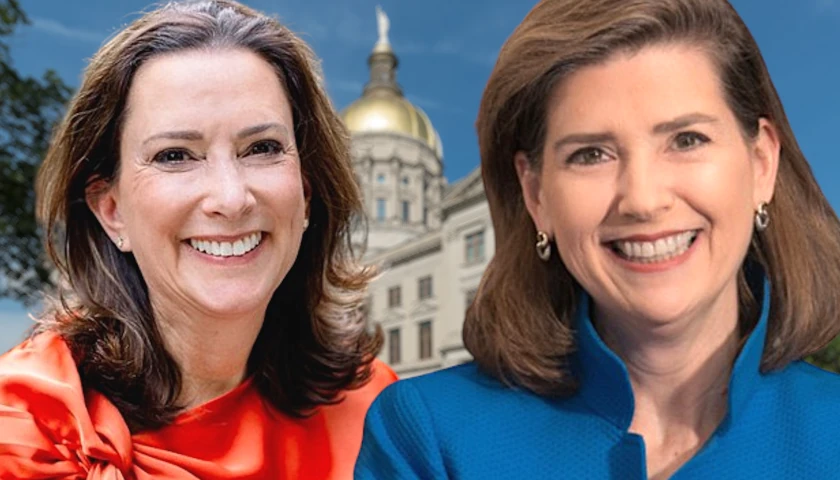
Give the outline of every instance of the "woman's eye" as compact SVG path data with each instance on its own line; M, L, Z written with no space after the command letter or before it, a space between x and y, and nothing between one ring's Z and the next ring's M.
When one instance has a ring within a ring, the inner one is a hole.
M176 163L180 163L190 159L190 155L187 151L179 149L168 149L160 152L153 157L153 161L156 163L169 164Z
M269 156L277 155L285 151L279 142L271 140L265 140L263 141L259 141L250 146L246 154L247 155L271 155Z
M567 162L571 164L591 165L601 163L608 160L608 156L602 149L594 147L588 147L577 150L568 157Z
M708 142L709 140L707 136L694 132L684 132L678 134L674 139L674 147L678 150L688 150Z

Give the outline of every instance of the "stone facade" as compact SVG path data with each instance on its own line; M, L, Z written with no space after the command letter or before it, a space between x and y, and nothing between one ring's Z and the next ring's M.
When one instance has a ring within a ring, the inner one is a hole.
M382 273L371 285L367 309L369 322L382 326L386 343L380 357L404 378L469 361L471 357L464 347L461 334L465 310L471 301L486 266L494 251L494 235L479 170L475 170L454 185L448 185L443 173L443 150L439 135L426 114L405 99L396 77L397 58L386 39L380 38L369 58L370 78L360 97L341 113L352 135L352 154L356 176L364 198L366 229L358 224L352 242L365 250L364 262L379 266Z
M494 251L494 238L492 225L478 169L449 189L439 210L435 214L440 216L440 226L368 257L368 261L380 267L383 273L370 287L369 317L372 322L381 326L385 334L385 344L380 358L391 366L400 377L410 377L465 362L471 359L462 342L462 328L465 310L471 301L486 266ZM372 245L381 241L374 230L370 238ZM431 333L423 332L423 328L431 328Z

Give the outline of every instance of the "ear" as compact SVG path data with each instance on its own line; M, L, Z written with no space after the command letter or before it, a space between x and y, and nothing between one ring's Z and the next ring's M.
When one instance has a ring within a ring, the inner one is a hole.
M102 179L98 179L89 184L85 190L85 197L87 205L96 217L106 234L117 244L117 239L121 237L123 241L121 250L126 251L130 251L130 241L125 232L125 225L120 214L118 189L116 185L112 185Z
M520 151L515 154L514 161L525 205L534 224L537 230L545 232L551 237L552 236L552 226L546 213L542 192L540 171L532 166L530 160L525 152Z
M776 182L781 148L778 132L775 125L769 120L765 118L760 118L758 133L752 144L754 187L754 206L758 206L762 202L770 202L773 196Z

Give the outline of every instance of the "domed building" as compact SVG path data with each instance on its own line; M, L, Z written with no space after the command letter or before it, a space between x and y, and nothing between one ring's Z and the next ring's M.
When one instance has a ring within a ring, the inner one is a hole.
M367 219L367 237L363 227L354 232L354 243L365 248L365 261L379 266L383 273L371 285L367 309L370 322L380 325L385 333L385 345L381 357L402 377L417 375L470 360L470 355L464 348L461 335L465 310L471 302L494 247L491 221L478 168L457 183L449 186L444 176L443 144L428 115L406 99L397 81L398 59L387 38L388 18L378 9L379 37L368 59L370 77L359 98L344 109L341 114L351 134L354 166L363 194Z
M353 137L353 154L358 181L362 188L368 217L367 253L375 254L440 226L438 211L445 180L443 176L443 150L439 136L425 112L407 100L396 80L397 58L385 36L378 41L369 57L370 79L364 88L362 96L343 110L342 116Z

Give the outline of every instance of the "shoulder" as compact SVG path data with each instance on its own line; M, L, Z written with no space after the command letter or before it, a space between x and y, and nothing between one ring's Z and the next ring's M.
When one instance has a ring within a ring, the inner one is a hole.
M804 361L795 361L779 371L772 374L773 380L772 387L780 393L784 393L784 397L791 402L807 402L810 409L821 404L833 409L840 407L840 374L824 370Z
M114 468L125 469L130 465L130 433L117 409L103 396L95 392L86 392L82 385L71 351L62 338L54 333L46 332L29 339L0 357L0 452L4 452L0 466L0 478L5 478L9 472L23 472L36 477L47 472L72 476L87 468L80 460L88 458L94 453L108 458L107 463Z
M753 400L754 411L776 416L778 426L789 432L796 431L808 436L835 435L840 427L840 418L836 415L840 407L840 375L819 368L803 361L795 361L778 371L773 372L765 376L765 382Z
M401 418L413 421L420 419L430 419L430 409L439 410L452 410L456 416L459 409L470 409L470 400L481 398L483 389L492 388L496 382L480 373L474 364L468 363L420 376L401 380L389 386L379 396L371 409L378 414L397 422Z
M23 342L0 357L0 381L5 388L20 382L26 383L40 379L59 380L69 382L70 386L82 388L75 362L69 348L65 342L58 334L51 332L45 332Z
M419 391L433 403L440 398L451 398L455 396L466 399L471 398L488 398L494 401L519 401L531 396L530 394L510 387L481 371L474 361L428 374L399 381L389 389L395 390L412 389Z
M791 363L784 368L772 374L775 378L775 384L780 388L786 388L798 394L810 396L814 394L824 397L833 398L840 402L840 374L825 370L804 361L796 361Z
M394 371L386 364L379 359L375 359L372 364L371 369L372 367L373 376L371 382L373 388L378 388L380 391L389 385L397 381L398 378Z
M334 429L348 430L350 437L360 436L365 415L373 402L380 394L387 387L397 381L396 374L385 364L377 359L371 364L372 374L368 382L358 388L344 391L340 396L340 400L335 404L318 407L321 414Z
M359 388L345 391L342 395L343 400L332 409L348 413L358 414L363 416L371 404L380 393L390 385L397 381L397 376L387 365L377 358L371 365L371 377L368 382Z
M447 465L462 459L485 459L499 451L487 447L500 439L526 438L533 433L531 425L542 420L548 409L546 401L536 395L511 388L481 372L475 364L469 363L422 376L401 380L386 388L373 404L366 418L363 444L356 466L356 478L366 479L387 478L448 478ZM527 411L525 422L520 416Z
M399 381L387 388L379 397L373 407L395 418L410 416L435 423L441 430L460 430L466 421L482 423L482 419L508 417L512 409L528 408L537 411L544 407L546 400L534 394L507 386L496 379L484 373L472 362L425 375Z

